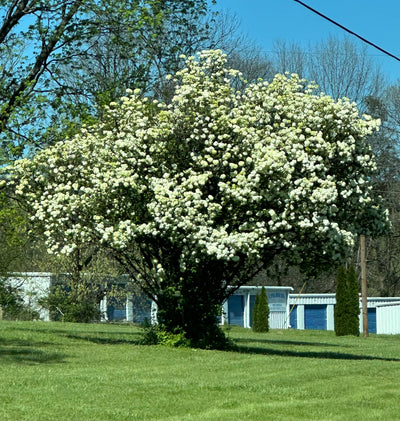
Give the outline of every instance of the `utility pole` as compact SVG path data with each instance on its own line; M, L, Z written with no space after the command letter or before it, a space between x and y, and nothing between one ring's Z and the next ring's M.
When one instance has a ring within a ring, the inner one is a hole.
M366 266L366 252L365 239L365 235L361 235L360 240L361 276L361 287L362 309L363 331L363 337L369 337L368 328L368 320L367 297L367 289Z

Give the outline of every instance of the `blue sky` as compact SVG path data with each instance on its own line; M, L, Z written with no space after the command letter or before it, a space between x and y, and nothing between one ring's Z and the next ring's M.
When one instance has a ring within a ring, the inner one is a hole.
M217 9L229 11L237 15L241 23L241 31L245 33L266 51L271 51L275 40L295 41L305 47L316 42L326 39L330 35L341 38L346 35L356 43L363 43L353 36L312 12L293 0L217 0ZM400 58L400 0L302 0L303 2L394 55ZM400 80L400 62L385 55L372 47L368 47L368 53L380 64L382 69L393 82Z

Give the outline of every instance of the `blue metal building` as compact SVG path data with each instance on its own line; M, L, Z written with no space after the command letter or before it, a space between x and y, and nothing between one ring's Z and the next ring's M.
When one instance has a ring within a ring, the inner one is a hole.
M334 307L336 303L336 299L335 294L304 294L298 295L294 294L290 294L289 298L290 310L290 328L299 329L334 330ZM376 310L382 306L393 304L400 304L400 297L368 297L367 301L368 317L368 329L369 333L383 333L383 327L380 329L380 321L378 316L380 312ZM360 300L360 332L362 332L361 298ZM381 319L383 324L383 315Z
M223 310L221 320L221 324L238 325L247 328L252 327L252 319L255 300L256 296L261 290L262 286L242 286L235 291L223 305ZM265 286L270 313L269 318L269 325L271 329L284 329L289 327L288 319L289 315L289 293L294 289L291 287L275 287Z

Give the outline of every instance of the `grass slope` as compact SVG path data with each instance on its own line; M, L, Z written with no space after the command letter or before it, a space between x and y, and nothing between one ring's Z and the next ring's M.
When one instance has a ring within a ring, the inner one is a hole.
M0 326L0 417L1 421L14 420L223 420L400 420L400 336L338 337L332 332L321 331L273 330L266 334L259 334L240 328L233 328L227 332L240 348L240 352L227 352L137 345L139 330L132 325L47 323L43 322L11 322L1 321Z

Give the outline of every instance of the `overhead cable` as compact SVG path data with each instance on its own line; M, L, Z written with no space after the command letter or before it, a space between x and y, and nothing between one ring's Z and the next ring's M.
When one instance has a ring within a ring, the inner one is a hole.
M344 26L332 19L299 0L293 0L296 2L300 4L308 9L314 13L327 20L345 31L358 38L369 45L377 49L383 53L393 58L398 61L400 61L400 58L392 54L386 50L373 43Z

